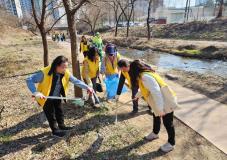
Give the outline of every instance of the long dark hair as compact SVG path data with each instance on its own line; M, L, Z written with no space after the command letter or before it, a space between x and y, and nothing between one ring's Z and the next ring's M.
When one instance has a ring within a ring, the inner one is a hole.
M131 61L129 73L131 81L131 84L134 86L138 86L138 79L141 73L146 72L154 72L154 70L149 66L143 63L139 60L134 60L132 63Z
M67 58L64 56L59 56L57 57L53 60L53 61L51 65L50 72L49 70L48 75L52 75L56 70L57 66L59 66L63 63L64 63L68 62L68 58Z
M97 53L97 49L94 47L90 47L87 54L88 59L92 61L95 61L96 53Z
M129 61L125 59L122 59L118 61L118 67L122 68L123 67L129 67L130 66L130 62Z
M81 38L81 42L82 42L86 45L87 44L87 40L85 36L83 35Z

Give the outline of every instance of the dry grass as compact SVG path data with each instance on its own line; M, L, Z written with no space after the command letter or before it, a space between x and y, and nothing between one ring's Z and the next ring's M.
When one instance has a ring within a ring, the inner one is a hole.
M1 97L0 96L1 105L5 106L0 123L0 159L46 159L87 159L95 160L110 159L139 159L143 160L154 159L160 160L179 159L189 160L193 159L198 160L205 159L209 160L218 159L222 160L226 159L226 155L221 152L206 140L177 120L175 120L177 143L176 150L168 154L164 154L157 149L166 141L166 133L163 127L160 133L160 139L153 142L147 142L143 140L144 135L150 132L152 124L150 115L146 113L146 109L141 105L141 112L137 115L133 117L127 114L131 110L131 106L127 106L119 111L119 123L115 124L114 108L116 104L104 103L104 107L99 110L93 110L90 106L78 107L68 104L64 106L66 125L75 126L75 130L67 137L63 139L58 139L51 136L50 131L43 116L42 109L35 107L32 103L31 97L24 80L27 76L19 76L11 77L14 75L18 75L35 71L42 66L42 50L40 38L23 33L22 36L18 36L19 40L14 37L7 37L7 42L1 43L0 61L4 64L1 71L4 76L9 78L2 78L0 83ZM70 58L69 48L50 42L50 61L58 55L63 54ZM130 98L129 94L123 95L121 101ZM70 91L72 95L73 86Z

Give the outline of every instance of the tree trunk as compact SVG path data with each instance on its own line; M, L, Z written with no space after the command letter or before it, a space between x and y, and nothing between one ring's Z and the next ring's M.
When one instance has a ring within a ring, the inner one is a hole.
M41 35L42 39L43 47L43 55L44 67L45 67L49 65L48 50L48 46L47 37L45 31L42 31L40 30Z
M130 36L129 35L129 31L130 19L127 21L127 28L126 37Z
M115 26L115 37L117 37L118 33L118 21Z
M117 17L115 27L115 37L117 37L118 33L118 25L121 17L123 13L121 12L119 16Z
M147 36L149 37L147 37L149 41L151 37L150 24L150 14L151 8L152 0L149 0L148 12L147 19L147 29L148 35Z
M72 60L73 74L77 79L81 79L80 72L80 70L78 58L78 50L77 35L76 31L75 27L76 29L74 18L74 16L71 21L68 22L71 22L67 25L69 25L69 31L71 42L71 54ZM83 96L82 91L83 90L75 86L75 96L77 97L81 97Z
M78 46L77 39L76 26L75 19L74 15L70 14L68 16L67 14L67 19L69 32L71 43L71 52L72 66L73 74L77 79L81 79L79 63L78 58ZM75 86L74 89L75 87L74 93L75 91L75 97L81 97L83 96L82 91L82 89Z
M224 0L221 0L220 3L220 5L217 17L215 18L219 18L223 16L223 12L224 4Z
M185 12L184 17L184 22L186 22L186 20L188 16L187 17L188 11L189 0L186 0Z

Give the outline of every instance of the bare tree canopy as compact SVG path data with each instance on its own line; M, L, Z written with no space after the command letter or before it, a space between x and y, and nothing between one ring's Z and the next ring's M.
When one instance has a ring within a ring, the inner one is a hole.
M51 16L56 8L61 7L61 5L55 6L56 7L51 9L53 10L48 9L49 5L54 2L51 0L43 0L42 2L42 6L41 11L38 10L35 5L35 1L33 0L31 0L32 8L32 16L34 20L36 25L35 28L38 28L42 38L43 48L44 54L43 58L44 62L44 66L48 66L49 64L48 50L47 33L53 29L53 28L62 17L66 15L64 14L57 19L55 21L52 17L51 19ZM31 24L33 24L32 21Z

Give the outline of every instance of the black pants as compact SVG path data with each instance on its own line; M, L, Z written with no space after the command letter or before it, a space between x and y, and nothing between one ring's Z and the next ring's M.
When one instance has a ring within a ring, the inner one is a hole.
M132 87L132 98L133 100L138 92L138 87ZM138 100L134 100L133 103L133 109L134 111L138 111Z
M172 112L170 113L169 113L162 117L163 121L163 123L167 131L168 137L168 141L171 145L175 145L175 131L173 123L173 115L174 113ZM158 116L157 118L153 113L153 132L156 134L158 134L160 130L161 121L161 117Z
M50 100L48 99L45 104L43 108L44 112L49 123L50 129L51 127L52 132L56 131L59 128L57 127L65 126L64 123L64 116L63 111L61 105L61 100ZM58 124L58 126L56 125Z

